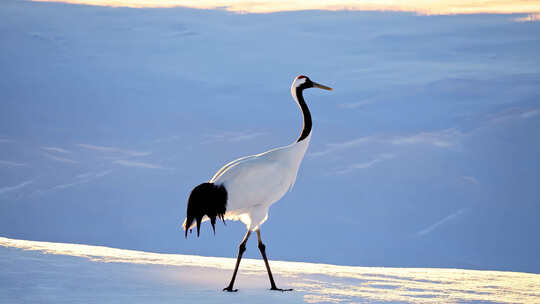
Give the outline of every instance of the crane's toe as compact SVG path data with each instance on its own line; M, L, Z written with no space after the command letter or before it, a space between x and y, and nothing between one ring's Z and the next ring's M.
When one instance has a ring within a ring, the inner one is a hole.
M273 286L270 290L280 291L282 292L289 291L293 291L292 287L291 289L284 289L278 288L274 286L274 288Z
M223 289L223 291L232 292L236 292L239 290L237 289L232 289L232 287L230 286L227 287Z

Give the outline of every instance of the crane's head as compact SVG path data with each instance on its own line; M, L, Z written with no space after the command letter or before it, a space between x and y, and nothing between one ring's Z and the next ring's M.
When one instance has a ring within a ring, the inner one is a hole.
M332 88L315 82L311 81L309 77L302 75L298 75L294 80L292 84L292 89L296 90L297 89L303 90L309 88L318 88L326 90L333 90Z

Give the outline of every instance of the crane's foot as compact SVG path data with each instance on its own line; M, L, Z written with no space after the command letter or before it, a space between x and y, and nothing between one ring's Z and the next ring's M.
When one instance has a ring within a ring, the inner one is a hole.
M283 292L288 291L293 291L293 289L284 289L278 288L274 286L271 288L269 289L272 290L279 291Z
M223 289L223 291L232 292L237 292L238 290L239 289L234 289L230 286L227 287Z

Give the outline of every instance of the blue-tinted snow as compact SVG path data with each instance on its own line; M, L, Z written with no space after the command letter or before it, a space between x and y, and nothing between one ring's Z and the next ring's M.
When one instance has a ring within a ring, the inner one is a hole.
M234 257L245 228L237 222L218 226L215 238L206 226L199 237L185 240L179 228L183 220L188 192L230 160L292 142L300 132L300 114L289 93L290 82L298 74L307 74L314 80L335 88L334 92L312 91L305 93L315 122L312 142L293 191L273 207L261 231L271 259L367 266L448 267L540 272L539 216L540 144L540 22L515 22L520 15L477 15L431 16L386 12L334 12L314 11L267 14L238 14L216 10L114 8L2 0L0 12L0 178L0 235L31 240L84 243L158 252ZM247 258L259 258L254 240L248 244Z
M243 259L235 285L240 291L236 293L227 293L220 290L228 283L235 259L175 254L161 254L88 245L27 241L0 237L0 285L0 303L191 303L424 303L534 303L540 298L540 275L515 272L485 271L454 269L366 267L340 266L316 263L271 261L278 286L295 288L290 292L277 292L268 290L269 284L263 260Z

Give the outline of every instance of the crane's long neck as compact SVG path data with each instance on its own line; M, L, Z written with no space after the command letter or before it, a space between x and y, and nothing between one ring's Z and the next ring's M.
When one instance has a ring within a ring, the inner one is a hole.
M308 136L311 132L312 126L312 121L310 112L306 103L303 97L303 89L299 87L298 87L291 91L293 91L293 98L295 99L301 110L303 115L303 126L302 131L296 142L299 142L303 140L308 137Z

